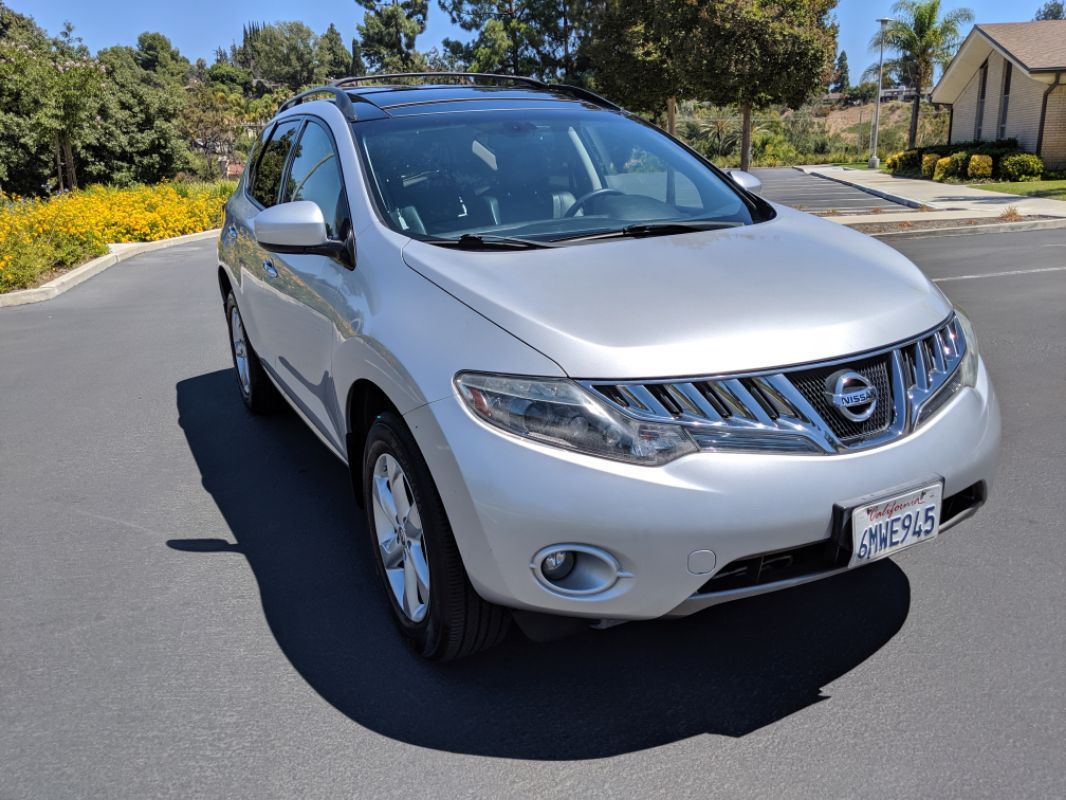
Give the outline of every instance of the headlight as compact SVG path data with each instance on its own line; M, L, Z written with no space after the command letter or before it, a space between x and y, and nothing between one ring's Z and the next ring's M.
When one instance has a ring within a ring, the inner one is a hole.
M962 361L959 367L959 374L962 385L971 386L976 386L979 359L977 338L970 320L960 311L956 308L956 316L965 346L965 350Z
M977 341L971 322L962 312L956 309L955 319L958 336L956 347L962 350L962 357L949 377L922 402L916 416L915 425L919 425L934 415L950 401L958 391L967 386L972 387L976 385L979 361Z
M579 386L569 380L517 377L475 373L460 373L456 378L456 385L464 402L479 419L511 433L545 444L591 455L650 466L663 464L700 449L681 426L633 420L600 403Z

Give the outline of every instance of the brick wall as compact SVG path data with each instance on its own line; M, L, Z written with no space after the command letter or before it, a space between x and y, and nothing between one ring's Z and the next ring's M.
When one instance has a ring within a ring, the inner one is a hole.
M1066 169L1066 86L1060 86L1055 89L1048 98L1042 151L1041 155L1048 169Z
M988 68L984 109L980 139L984 141L992 141L998 138L998 119L1002 89L1002 83L1005 60L998 53L992 52L988 58Z
M1048 85L1030 78L1021 69L1015 68L1012 74L1012 83L1007 115L1006 138L1014 137L1018 140L1020 148L1032 152L1036 150L1039 123L1044 91Z
M1041 108L1047 85L1031 78L1015 66L1012 71L1010 96L1006 123L1005 138L1016 137L1020 148L1032 152L1036 151ZM1045 159L1052 168L1061 168L1066 160L1066 85L1049 96L1047 123L1044 143ZM1002 101L1003 77L1006 60L999 54L993 51L989 56L984 110L982 121L981 139L989 142L998 138L1000 106ZM950 137L951 142L972 141L975 137L975 125L981 72L976 69L969 82L955 102Z

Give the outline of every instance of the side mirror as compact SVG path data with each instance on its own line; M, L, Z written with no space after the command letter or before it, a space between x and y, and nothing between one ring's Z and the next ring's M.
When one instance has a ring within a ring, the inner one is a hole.
M739 186L746 191L757 194L762 190L762 182L755 176L748 172L739 170L731 170L729 173L730 178Z
M258 213L252 220L253 230L257 243L265 249L282 254L307 254L328 256L349 264L351 260L347 243L329 239L322 211L316 203L309 201L293 201L272 206Z

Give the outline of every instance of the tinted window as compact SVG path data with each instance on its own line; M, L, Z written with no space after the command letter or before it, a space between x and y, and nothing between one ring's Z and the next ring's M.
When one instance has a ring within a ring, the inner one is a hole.
M743 225L755 222L748 204L734 187L696 157L652 127L617 114L570 109L517 112L481 112L422 115L405 119L371 120L354 127L381 214L393 228L411 235L453 238L466 233L484 233L562 240L582 233L618 231L636 222L697 220Z
M279 124L264 149L253 176L251 194L264 207L275 205L282 174L288 153L298 133L300 121Z
M281 202L305 200L315 202L322 211L330 238L343 239L348 218L348 210L337 155L330 136L322 126L313 122L309 122L296 146Z

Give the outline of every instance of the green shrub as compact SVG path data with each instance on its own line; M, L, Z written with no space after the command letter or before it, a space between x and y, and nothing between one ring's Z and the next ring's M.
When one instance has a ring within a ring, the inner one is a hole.
M983 154L975 154L970 158L967 170L967 176L972 179L987 179L992 177L993 161L991 156Z
M922 151L919 149L911 149L902 151L894 154L886 160L886 168L893 174L907 174L916 175L920 174L921 166L921 159Z
M949 175L951 167L951 157L944 157L937 160L935 164L934 171L932 179L937 182L943 182Z
M951 177L963 177L966 175L967 165L972 154L968 151L957 151L950 155L951 163Z
M922 155L921 168L921 177L928 179L932 179L936 164L940 157L934 153L925 153Z
M1039 157L1031 153L1017 152L1003 158L1000 163L1000 172L1002 177L1009 181L1022 181L1037 180L1043 172L1044 164Z

